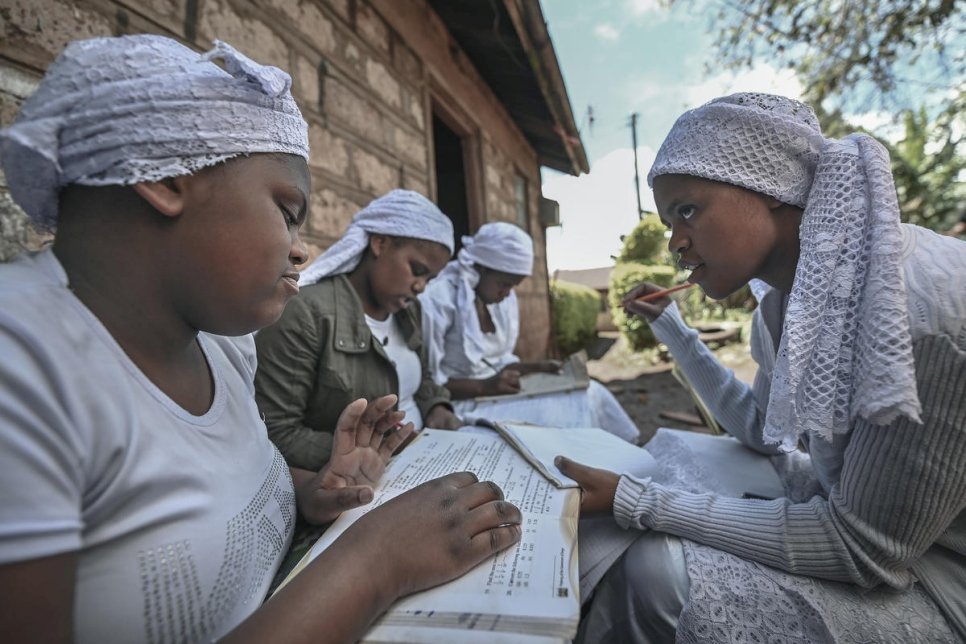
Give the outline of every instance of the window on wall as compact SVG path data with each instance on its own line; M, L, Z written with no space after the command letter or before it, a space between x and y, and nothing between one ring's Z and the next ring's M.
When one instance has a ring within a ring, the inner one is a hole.
M529 233L529 217L527 181L522 175L516 174L514 184L515 196L516 224Z

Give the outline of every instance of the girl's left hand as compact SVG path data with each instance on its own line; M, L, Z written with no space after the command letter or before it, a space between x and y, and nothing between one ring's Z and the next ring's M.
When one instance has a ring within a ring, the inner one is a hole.
M412 433L414 428L412 423L401 424L404 413L392 409L396 402L396 395L387 395L368 403L363 399L357 400L347 406L339 418L334 434L332 451L329 462L317 473L292 468L298 510L309 523L318 525L332 521L344 511L369 503L373 497L372 489L380 479L391 456Z
M582 491L581 500L581 514L610 514L613 509L613 501L620 478L619 474L603 469L595 468L578 463L558 455L553 462L562 473L576 481L580 486Z
M453 412L450 408L442 404L432 407L424 421L424 427L453 430L458 429L463 426L462 422Z

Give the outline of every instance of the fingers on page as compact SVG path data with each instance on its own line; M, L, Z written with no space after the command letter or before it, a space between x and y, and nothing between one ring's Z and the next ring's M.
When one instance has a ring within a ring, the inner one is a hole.
M372 488L366 486L362 486L356 489L358 490L356 499L358 503L356 505L364 505L373 501L374 495Z
M481 531L471 538L470 547L477 560L481 560L495 553L503 550L517 543L523 534L519 523L511 523L503 524Z
M495 483L491 481L480 481L464 488L461 493L461 499L464 506L468 509L472 509L495 500L504 500L504 495L502 489Z
M467 471L462 471L449 474L426 483L429 484L446 485L457 488L463 488L477 483L479 479L474 473Z
M482 533L508 526L519 526L522 521L522 514L516 506L506 500L494 500L474 508L467 513L464 524L467 533L473 538Z

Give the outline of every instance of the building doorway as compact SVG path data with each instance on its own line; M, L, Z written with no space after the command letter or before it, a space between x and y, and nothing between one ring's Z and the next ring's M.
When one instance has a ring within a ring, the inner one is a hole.
M444 122L435 112L432 117L435 166L436 192L436 201L441 210L453 220L456 248L460 249L462 236L470 234L470 218L463 142L460 136Z

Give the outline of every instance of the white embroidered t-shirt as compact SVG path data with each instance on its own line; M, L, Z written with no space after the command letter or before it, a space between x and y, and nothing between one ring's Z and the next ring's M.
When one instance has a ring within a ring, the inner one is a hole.
M0 565L70 552L77 552L72 633L76 642L109 642L211 641L227 633L260 605L291 538L295 515L294 492L285 462L269 440L253 399L254 347L251 337L231 338L200 334L198 340L213 374L214 400L207 413L196 417L177 405L144 376L95 316L68 290L66 273L49 249L0 267L0 490Z

